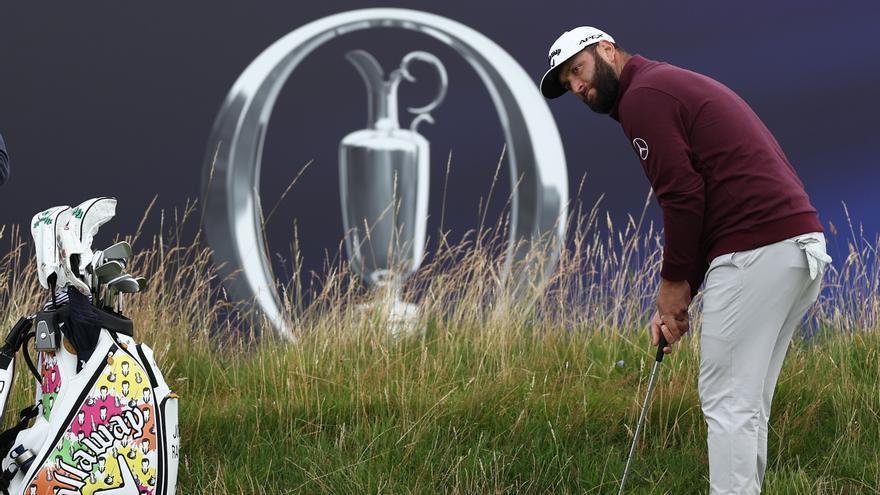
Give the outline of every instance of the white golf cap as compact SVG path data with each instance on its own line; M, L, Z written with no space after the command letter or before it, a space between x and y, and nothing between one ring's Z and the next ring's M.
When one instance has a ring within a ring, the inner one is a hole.
M613 38L601 30L588 26L581 26L565 32L554 42L549 51L549 62L550 68L542 78L540 86L542 94L547 98L556 98L564 94L566 90L559 81L558 74L560 66L567 60L587 47L603 40L614 43Z

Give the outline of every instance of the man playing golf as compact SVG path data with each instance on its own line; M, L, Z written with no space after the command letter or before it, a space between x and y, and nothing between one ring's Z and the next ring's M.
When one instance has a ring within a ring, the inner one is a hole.
M2 135L0 135L0 185L4 184L8 178L9 172L9 162L5 144Z
M705 278L700 353L699 393L707 425L711 494L759 494L767 462L767 426L775 385L793 333L810 305L818 298L823 271L828 261L822 227L799 178L772 134L743 100L725 86L703 75L625 52L608 34L591 27L579 27L564 33L550 46L549 69L541 81L541 91L546 98L556 98L569 91L595 112L606 113L620 123L643 167L663 211L665 238L660 284L650 328L653 345L658 345L661 333L668 343L665 352L689 330L688 306Z

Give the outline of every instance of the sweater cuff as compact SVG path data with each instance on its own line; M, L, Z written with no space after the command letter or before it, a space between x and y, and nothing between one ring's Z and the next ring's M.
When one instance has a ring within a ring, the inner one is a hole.
M661 269L661 277L666 280L675 282L682 281L689 281L692 275L693 270L691 265L687 264L675 264L664 260Z

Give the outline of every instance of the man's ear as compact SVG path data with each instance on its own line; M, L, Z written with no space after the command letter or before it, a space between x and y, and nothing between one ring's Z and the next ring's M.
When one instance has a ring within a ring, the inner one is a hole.
M597 43L596 53L603 58L604 61L613 66L616 59L616 49L613 44L606 40L602 40Z

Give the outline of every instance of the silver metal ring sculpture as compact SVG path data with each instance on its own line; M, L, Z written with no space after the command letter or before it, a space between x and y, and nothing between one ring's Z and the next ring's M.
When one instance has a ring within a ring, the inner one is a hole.
M442 16L407 9L376 8L344 12L317 20L299 28L280 39L258 56L239 77L225 98L212 129L203 170L202 195L205 211L205 231L231 300L248 303L261 312L281 336L292 337L274 281L273 274L263 241L259 194L260 165L265 133L276 98L291 73L306 56L331 39L359 30L378 28L403 28L423 33L452 47L471 65L485 84L497 111L506 139L511 178L511 222L506 264L508 269L518 262L522 262L535 242L546 242L548 251L538 267L539 277L545 278L554 268L564 241L568 196L567 170L561 139L551 112L532 79L512 57L493 41L471 28Z

